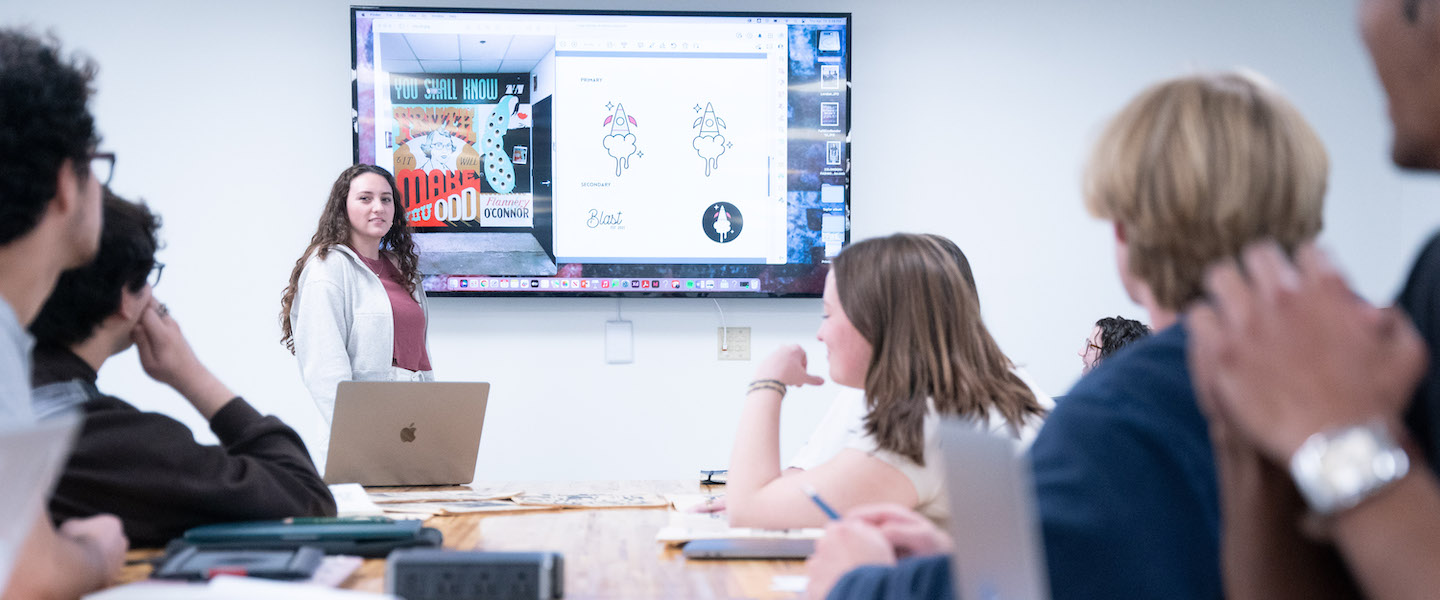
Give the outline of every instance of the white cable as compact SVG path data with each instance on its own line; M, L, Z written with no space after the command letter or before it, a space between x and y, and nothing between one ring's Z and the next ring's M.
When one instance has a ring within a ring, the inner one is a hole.
M617 303L617 321L623 321L623 315L621 309L621 302L622 298L619 296L616 297Z
M726 327L723 309L716 298L712 298L712 300L715 304L719 313L722 325L722 329L721 352L728 352L728 328Z

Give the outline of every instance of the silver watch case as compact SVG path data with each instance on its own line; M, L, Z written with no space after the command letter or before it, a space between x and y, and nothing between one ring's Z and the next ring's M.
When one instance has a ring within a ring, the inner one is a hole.
M1409 458L1388 426L1379 420L1336 428L1311 435L1297 450L1290 460L1290 473L1298 488L1312 510L1321 515L1329 515L1353 507L1380 490L1405 476L1409 469Z

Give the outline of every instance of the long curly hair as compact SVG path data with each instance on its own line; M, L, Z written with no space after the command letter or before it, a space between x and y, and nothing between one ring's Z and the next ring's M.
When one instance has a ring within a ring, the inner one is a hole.
M396 182L392 174L385 169L374 165L358 164L345 169L335 181L319 220L317 230L307 248L294 265L288 284L282 296L280 316L282 335L281 341L293 355L295 350L292 323L290 315L303 269L313 254L323 260L335 245L349 245L351 232L347 206L351 183L359 176L369 173L379 175L385 179L394 194L395 215L390 229L381 241L382 258L387 254L395 259L406 290L413 295L420 278L418 270L418 254L413 243L411 229L406 218Z
M880 447L924 465L924 423L930 399L940 415L984 418L994 409L1018 435L1029 419L1047 414L1027 385L1012 370L1013 364L990 335L981 318L977 294L963 252L948 239L936 235L903 233L860 241L842 251L832 263L840 303L854 327L874 349L864 383L868 411L864 427Z

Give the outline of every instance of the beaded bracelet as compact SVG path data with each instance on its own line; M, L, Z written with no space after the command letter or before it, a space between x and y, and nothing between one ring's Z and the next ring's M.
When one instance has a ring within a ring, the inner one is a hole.
M783 382L773 379L762 379L753 381L748 386L747 391L747 395L757 390L766 389L774 391L780 394L782 398L787 393L787 388Z

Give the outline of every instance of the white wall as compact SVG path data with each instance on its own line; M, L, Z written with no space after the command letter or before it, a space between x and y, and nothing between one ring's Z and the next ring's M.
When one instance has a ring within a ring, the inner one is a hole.
M1370 300L1389 299L1420 242L1440 221L1440 187L1435 180L1399 176L1388 163L1385 103L1356 33L1352 2L1272 0L918 1L903 2L734 0L724 9L853 11L854 239L904 230L944 233L964 247L976 271L988 326L1008 352L1054 394L1063 393L1079 374L1076 352L1095 318L1116 313L1141 317L1117 284L1109 228L1085 215L1077 189L1085 152L1103 120L1148 82L1201 68L1252 67L1287 90L1329 146L1334 171L1324 237ZM350 160L349 36L346 1L132 2L6 2L0 22L49 29L102 63L95 108L108 150L119 152L115 189L146 200L164 216L166 278L157 292L180 320L202 358L247 399L306 431L320 422L300 384L293 359L277 344L278 299L294 260L307 242L330 181ZM603 324L618 308L614 299L435 299L432 303L433 364L442 378L495 383L478 472L482 479L683 478L726 463L742 393L756 363L719 362L714 359L716 309L709 299L630 299L620 306L635 324L636 361L628 366L603 363ZM815 372L825 374L823 347L813 340L820 306L813 300L722 300L728 323L753 327L757 359L781 343L800 342L810 351ZM144 407L184 418L205 441L214 438L178 395L144 378L132 351L107 363L99 385ZM793 450L822 411L833 390L806 388L788 398L783 446ZM629 0L605 8L706 10L715 2ZM593 1L514 1L505 6L595 9Z

